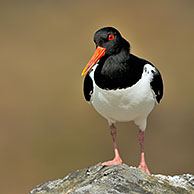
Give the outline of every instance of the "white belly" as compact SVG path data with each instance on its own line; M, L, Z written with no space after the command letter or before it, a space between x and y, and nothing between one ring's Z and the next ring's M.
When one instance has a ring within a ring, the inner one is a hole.
M110 122L115 122L117 121L122 122L135 121L136 124L143 128L146 123L146 119L148 115L152 110L155 104L155 99L152 91L150 87L150 80L151 78L149 74L143 74L141 79L134 85L133 86L126 89L109 90L105 90L98 87L93 80L94 88L92 96L90 101L93 106L97 112L107 119ZM90 76L93 78L93 75Z

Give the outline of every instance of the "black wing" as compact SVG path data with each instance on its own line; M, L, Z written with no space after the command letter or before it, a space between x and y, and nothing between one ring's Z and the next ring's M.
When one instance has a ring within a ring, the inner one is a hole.
M156 96L156 99L158 103L159 103L163 96L163 83L162 78L160 72L156 69L158 68L154 67L155 69L155 71L151 73L153 73L153 79L150 84L151 84L151 86Z
M85 76L84 83L84 87L83 88L84 92L84 96L87 102L88 101L89 103L92 94L93 92L93 82L90 76L89 77L89 73Z

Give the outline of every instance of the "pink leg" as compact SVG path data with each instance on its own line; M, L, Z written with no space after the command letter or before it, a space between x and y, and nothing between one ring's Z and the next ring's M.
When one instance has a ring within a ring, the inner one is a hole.
M118 149L116 141L116 128L113 123L110 127L110 132L112 136L113 140L114 148L115 156L113 160L108 162L102 163L102 166L106 166L118 164L122 164L122 160L119 155Z
M141 161L139 166L137 167L140 169L141 169L149 174L150 174L150 172L147 167L145 160L144 153L144 132L141 130L139 130L139 141L140 145L141 157Z

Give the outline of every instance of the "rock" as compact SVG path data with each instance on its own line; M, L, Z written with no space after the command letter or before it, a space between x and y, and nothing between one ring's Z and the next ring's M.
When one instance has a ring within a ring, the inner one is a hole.
M97 165L89 167L88 168L71 173L64 178L49 182L39 185L29 193L32 194L122 194L159 194L190 194L194 193L194 175L187 174L176 176L153 175L149 175L141 170L134 167L130 167L125 164L119 165L114 165L106 167L102 167L101 164L97 164Z

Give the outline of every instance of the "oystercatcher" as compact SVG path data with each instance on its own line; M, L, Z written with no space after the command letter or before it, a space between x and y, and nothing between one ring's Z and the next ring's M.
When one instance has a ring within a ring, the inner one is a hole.
M139 135L138 137L140 146L141 158L139 168L150 174L145 161L144 154L144 134L146 127L147 117L154 107L156 103L159 103L163 95L163 83L161 75L157 68L153 64L146 60L138 57L130 53L130 45L128 41L123 38L118 30L112 27L105 27L95 32L94 37L94 41L96 45L96 49L92 57L82 72L82 76L86 75L84 81L84 94L85 98L95 109L101 115L108 120L111 135L113 139L115 156L113 160L102 164L104 166L115 164L121 164L122 160L119 154L116 139L116 131L115 122L126 122L133 121L139 128Z

